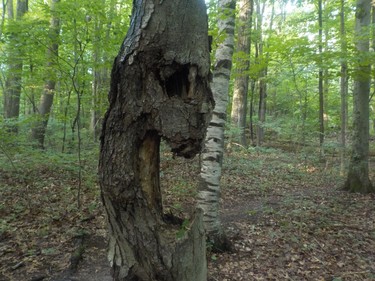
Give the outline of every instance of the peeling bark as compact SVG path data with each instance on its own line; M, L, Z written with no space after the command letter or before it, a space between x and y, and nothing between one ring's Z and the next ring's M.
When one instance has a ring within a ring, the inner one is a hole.
M202 222L202 215L199 211L191 218L182 238L177 238L176 234L182 226L171 224L164 215L159 180L159 144L161 138L165 139L177 156L192 157L199 152L211 114L213 103L212 95L209 87L210 69L206 9L203 1L166 0L162 1L143 0L135 0L132 15L130 28L113 66L109 99L110 104L103 123L99 169L100 182L103 200L109 222L109 258L113 271L114 280L178 280L195 281L206 280L205 237Z
M231 0L224 0L219 2L220 11L218 24L220 32L225 32L225 39L217 48L215 56L216 60L213 72L212 90L214 95L215 103L212 119L207 130L204 149L201 156L201 178L198 197L198 206L204 210L204 223L208 238L214 249L220 251L227 250L231 247L230 243L226 237L221 225L219 214L220 190L220 184L223 154L224 154L224 131L226 119L226 112L228 101L229 85L234 45L235 11L235 1Z

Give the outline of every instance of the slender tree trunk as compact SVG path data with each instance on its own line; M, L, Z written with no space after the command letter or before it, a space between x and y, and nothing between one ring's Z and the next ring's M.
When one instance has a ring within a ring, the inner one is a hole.
M324 76L323 61L322 57L323 53L323 19L322 15L323 13L322 0L318 0L318 15L319 35L318 40L319 40L318 44L319 60L318 89L319 95L319 137L320 153L320 157L324 158L324 101Z
M95 36L96 40L94 44L93 56L94 64L93 70L92 91L92 101L91 116L90 127L94 137L95 142L98 138L98 135L100 131L100 125L99 123L101 114L100 113L100 97L102 94L102 92L105 88L106 75L107 73L103 66L103 51L101 46L103 38L101 38L102 30L102 22L99 17L95 22ZM107 40L108 38L103 39Z
M210 62L206 8L203 0L192 1L178 0L155 1L151 0L134 0L133 11L129 30L113 66L109 99L109 108L104 118L101 140L101 148L99 166L99 175L102 197L107 215L109 227L109 259L112 267L114 280L151 281L203 281L207 279L205 238L201 210L191 220L172 225L174 221L164 215L159 180L159 150L160 138L164 138L177 156L191 157L200 151L211 116L213 100L209 85L210 71Z
M266 120L266 105L267 89L267 85L265 81L264 80L265 76L262 75L267 75L267 73L263 69L261 78L259 81L259 96L258 115L257 136L257 146L261 146L262 143L264 139L264 124ZM261 47L260 50L262 49Z
M329 119L330 119L328 114L330 83L330 70L328 64L329 63L324 63L323 66L323 108L324 112L323 116L324 124L324 132L328 127L329 129ZM323 25L323 19L328 19L329 17L329 12L327 7L328 3L329 2L325 0L323 3L322 20L322 28L324 28L324 51L328 53L329 51L329 43L328 41L330 37L329 25L327 23Z
M344 175L345 170L346 146L346 140L347 110L347 103L348 83L347 58L346 60L347 52L347 47L345 21L345 4L344 0L340 0L340 30L341 50L342 54L341 63L340 87L341 107L341 115L340 113L341 121L340 140L341 144L340 155L340 174Z
M353 192L369 193L375 190L369 179L368 155L369 151L369 99L371 75L371 67L370 63L366 57L369 51L369 41L370 35L369 30L371 18L371 0L357 0L356 11L355 39L358 62L357 68L354 74L353 109L353 124L352 147L352 151L347 179L344 185L344 189Z
M250 55L251 39L250 41L252 24L253 0L240 0L238 3L238 19L237 46L236 51L238 54L238 59L236 63L237 68L236 69L234 84L232 109L231 116L231 122L240 129L240 134L239 138L241 145L246 146L247 144L245 127L246 129L247 103L249 77Z
M110 38L110 32L113 18L115 10L116 0L111 0L109 10L105 32L104 36L102 35L103 31L103 22L100 17L96 20L95 25L95 35L96 41L94 47L94 53L93 53L95 65L93 69L92 97L91 120L90 125L95 142L100 134L101 129L102 113L102 109L104 105L103 98L107 94L108 90L107 83L108 85L110 71L107 67L106 64L108 57L107 51L103 48L104 42L109 42ZM102 0L102 5L105 5L105 0Z
M7 52L8 56L8 68L5 81L4 102L4 117L7 119L16 119L19 117L20 107L20 100L22 85L22 69L23 65L22 52L17 45L21 39L18 33L12 33L11 36L11 42L9 43ZM17 4L16 17L14 24L21 21L23 16L28 10L28 0L17 0ZM8 12L8 18L14 21L13 1L9 1L7 6ZM15 125L11 126L10 130L17 132L19 128Z
M257 146L261 146L261 145L264 140L264 125L266 120L267 100L267 82L266 82L268 71L268 66L269 54L264 55L264 51L263 29L262 27L263 23L263 18L265 6L265 2L261 14L260 12L260 8L258 8L258 21L259 43L259 53L258 57L263 63L265 65L261 70L259 74L259 99L258 114L257 137ZM272 10L271 14L269 31L271 31L273 27L273 21L275 12L274 1L272 1Z
M44 148L44 143L46 131L51 110L53 102L56 83L57 78L54 73L56 68L58 55L58 39L60 31L60 24L59 19L56 15L56 5L60 0L50 0L51 19L50 24L49 36L50 40L50 44L47 49L46 56L47 64L46 71L47 79L45 83L43 92L40 101L38 109L38 114L37 119L32 130L32 135L33 139L37 141L40 148Z
M260 0L255 0L256 6L256 27L255 25L257 36L255 50L255 56L256 62L259 66L261 60L261 56L263 52L262 31L262 22L263 12L261 12L261 6ZM257 114L258 116L258 121L256 125L256 145L260 146L262 139L263 141L263 124L261 124L260 112L261 104L263 101L263 92L262 86L260 80L261 75L261 71L260 70L257 79L257 89L259 92L259 97ZM264 11L265 5L265 3L262 10Z
M255 80L252 79L251 82L250 98L249 111L249 116L250 120L249 123L250 137L252 145L255 145L254 128L254 124L253 120L254 114L254 102L255 84Z
M224 154L224 131L226 119L226 112L228 101L228 95L234 45L235 11L235 1L231 0L220 0L219 3L218 25L220 34L224 34L225 38L216 49L215 58L215 63L213 73L213 80L211 85L214 97L215 103L212 119L207 130L204 149L201 156L201 181L198 196L198 206L203 209L204 215L203 219L208 238L216 250L227 250L230 245L226 238L222 228L219 213L220 191L220 184L222 163Z

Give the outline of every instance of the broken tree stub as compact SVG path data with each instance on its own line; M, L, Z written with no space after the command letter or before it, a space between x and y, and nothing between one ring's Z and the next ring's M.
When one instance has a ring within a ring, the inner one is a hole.
M99 173L102 196L108 219L109 229L109 259L112 267L114 280L130 280L197 281L206 280L205 239L201 211L197 211L186 228L183 237L175 237L179 226L173 226L164 219L159 179L159 147L161 138L165 139L175 154L190 158L200 151L213 106L213 99L209 86L210 66L206 8L203 0L134 0L131 21L128 32L113 66L109 99L109 108L105 116L102 133L99 167Z

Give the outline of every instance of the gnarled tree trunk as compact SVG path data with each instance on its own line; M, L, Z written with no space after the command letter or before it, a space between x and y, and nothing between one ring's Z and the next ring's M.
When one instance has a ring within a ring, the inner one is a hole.
M199 210L190 222L175 226L164 217L159 180L159 145L161 137L166 140L177 155L191 157L200 151L213 106L213 100L209 85L210 68L206 8L203 0L186 1L182 0L134 0L130 28L113 66L109 99L110 104L103 123L99 169L100 182L103 200L108 217L109 229L109 258L113 271L114 280L130 280L197 281L206 280L205 236L202 221L202 214Z

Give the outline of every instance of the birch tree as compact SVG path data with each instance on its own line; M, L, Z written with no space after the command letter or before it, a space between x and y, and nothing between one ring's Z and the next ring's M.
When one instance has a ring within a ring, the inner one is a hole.
M218 4L219 8L218 20L219 34L224 36L224 40L218 45L215 55L215 63L213 73L213 79L211 86L215 102L212 118L207 130L204 149L201 155L201 182L199 187L198 200L198 206L204 211L203 221L208 237L214 248L223 250L228 248L229 244L222 228L219 216L220 188L220 184L222 164L224 153L224 131L226 120L226 112L228 101L228 95L234 45L235 9L236 4L234 0L219 0Z

